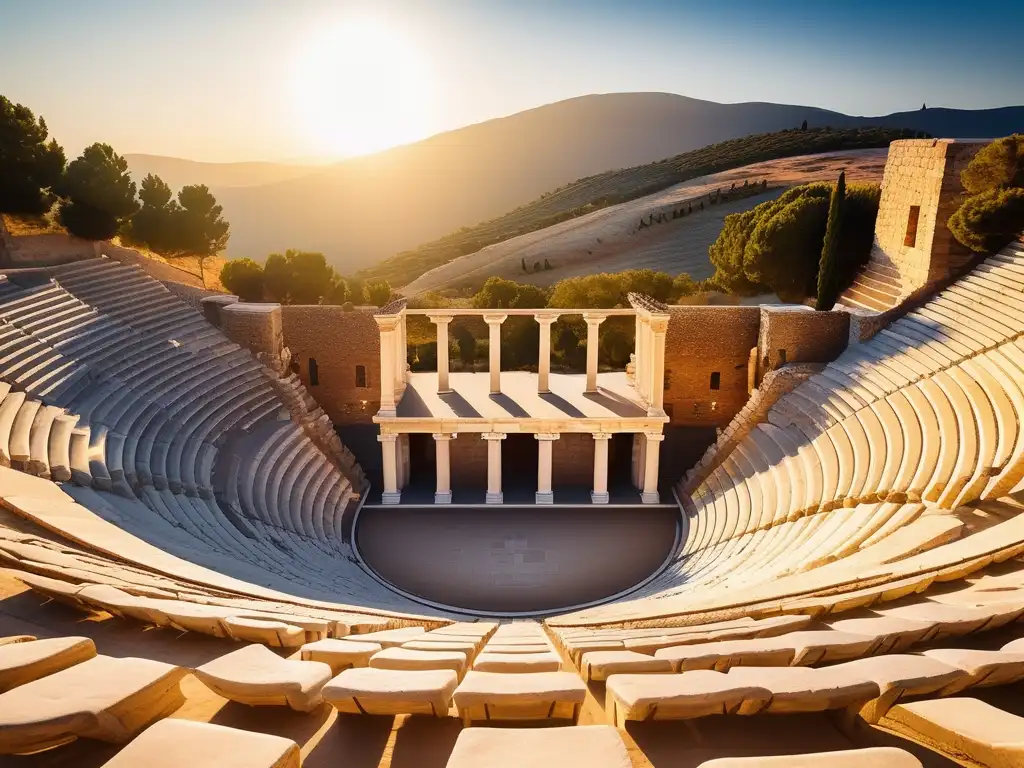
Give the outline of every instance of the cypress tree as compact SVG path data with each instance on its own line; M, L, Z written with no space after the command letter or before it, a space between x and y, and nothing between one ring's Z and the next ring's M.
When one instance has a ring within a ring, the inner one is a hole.
M818 290L815 308L819 311L831 310L838 298L839 286L839 250L845 194L845 172L841 172L838 180L832 191L827 222L827 226L818 271Z

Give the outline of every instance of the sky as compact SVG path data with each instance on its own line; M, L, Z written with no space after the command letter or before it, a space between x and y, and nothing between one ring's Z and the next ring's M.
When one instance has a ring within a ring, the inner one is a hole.
M168 155L212 162L330 158L364 154L477 122L584 94L635 91L667 92L722 102L763 101L808 105L859 115L887 114L927 105L975 109L1024 104L1024 60L1015 31L1024 28L1024 3L1001 0L884 2L877 0L629 0L286 0L0 0L0 93L44 116L52 133L72 157L95 140L112 144L118 152Z

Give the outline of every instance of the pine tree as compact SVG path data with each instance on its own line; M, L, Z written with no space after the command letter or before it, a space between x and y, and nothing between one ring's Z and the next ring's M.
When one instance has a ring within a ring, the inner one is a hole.
M802 121L801 127L801 131L806 131L808 127L808 124L806 119Z
M831 195L826 231L819 263L818 278L818 290L815 308L819 311L829 310L835 305L839 291L838 283L840 270L839 259L839 251L842 223L842 217L845 199L845 171L841 173Z

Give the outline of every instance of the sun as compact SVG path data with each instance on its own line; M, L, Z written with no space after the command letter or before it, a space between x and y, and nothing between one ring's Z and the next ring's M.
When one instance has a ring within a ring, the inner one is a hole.
M398 29L376 20L352 20L324 32L300 55L296 72L296 92L299 118L306 135L323 152L343 156L367 154L422 138L432 132L432 91L427 61L415 44Z

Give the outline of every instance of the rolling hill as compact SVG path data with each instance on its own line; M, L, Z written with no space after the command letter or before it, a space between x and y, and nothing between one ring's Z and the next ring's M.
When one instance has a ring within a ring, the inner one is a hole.
M871 125L902 127L944 136L1001 135L1024 128L1024 107L976 111L930 109L871 118L850 116L812 107L763 103L723 104L664 93L618 93L578 97L444 133L413 144L319 168L269 164L270 168L224 170L215 164L193 164L177 177L190 183L207 183L217 195L233 228L228 256L257 256L291 247L322 251L339 270L348 273L466 226L489 220L577 179L613 169L641 165L724 140L795 127L806 119L810 126L856 127ZM248 186L256 173L283 174L287 177Z

